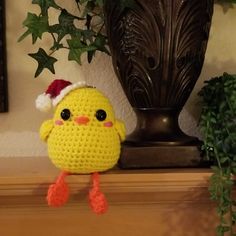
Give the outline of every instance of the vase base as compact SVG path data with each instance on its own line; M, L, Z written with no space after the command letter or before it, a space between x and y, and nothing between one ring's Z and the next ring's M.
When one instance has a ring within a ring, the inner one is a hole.
M200 151L202 142L198 141L198 143L186 145L172 146L132 146L125 144L123 145L122 150L121 157L119 161L119 167L123 169L131 169L154 168L169 168L192 167L208 167L209 163L204 162Z

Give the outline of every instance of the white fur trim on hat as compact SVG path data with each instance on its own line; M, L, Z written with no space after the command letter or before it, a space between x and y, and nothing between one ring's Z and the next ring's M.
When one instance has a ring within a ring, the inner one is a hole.
M36 108L41 111L44 112L46 112L50 110L52 106L52 101L50 97L50 94L42 93L44 94L40 94L37 98L35 102Z
M84 81L79 81L79 82L72 84L68 86L61 90L59 95L53 99L52 98L52 102L53 106L56 106L69 92L77 88L87 87L86 86L86 82Z

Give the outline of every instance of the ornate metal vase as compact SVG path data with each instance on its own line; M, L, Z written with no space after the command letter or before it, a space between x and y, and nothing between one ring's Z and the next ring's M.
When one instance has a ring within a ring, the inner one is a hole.
M192 91L201 71L206 50L213 11L213 0L135 0L135 6L128 8L121 7L120 1L107 0L104 7L105 15L105 20L112 58L115 71L129 101L137 115L138 122L135 131L128 137L124 145L119 165L124 168L180 167L199 166L201 162L199 151L200 142L197 138L188 136L181 131L178 122L178 116Z

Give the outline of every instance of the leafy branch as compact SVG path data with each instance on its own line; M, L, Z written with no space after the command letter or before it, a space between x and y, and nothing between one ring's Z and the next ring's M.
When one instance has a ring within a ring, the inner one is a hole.
M87 53L87 59L90 64L95 55L96 51L100 51L110 55L109 50L107 37L105 31L103 6L106 1L116 1L121 11L127 9L134 9L137 5L136 0L75 0L65 1L60 5L53 0L32 0L32 4L38 5L40 9L40 13L38 14L28 12L27 16L22 25L28 29L20 36L18 41L22 41L26 37L31 35L32 39L32 44L34 44L39 40L43 39L44 34L49 34L52 39L52 45L46 49L39 48L38 52L28 54L37 61L38 65L35 75L36 78L44 69L48 69L55 74L54 63L58 61L55 57L55 52L62 49L68 50L68 60L76 62L81 65L81 56L85 53ZM50 25L49 22L50 17L48 12L50 8L52 8L59 13L58 22L57 24ZM78 11L78 15L73 14L66 9L66 4L70 4L74 3ZM236 2L236 0L214 0L220 3L227 2L231 4ZM79 21L79 27L74 23Z
M27 29L25 33L20 37L18 41L22 40L30 34L32 37L32 44L36 43L38 39L42 39L43 33L49 33L52 38L52 44L48 50L46 50L39 48L38 52L28 54L38 62L38 67L35 74L36 78L44 69L48 69L53 73L55 73L54 64L57 60L53 55L57 50L66 49L69 51L68 56L68 60L76 61L79 64L81 64L81 57L83 53L88 52L88 60L90 63L96 51L101 51L110 54L107 45L107 36L103 33L104 29L104 16L101 8L103 3L103 0L74 0L80 13L79 16L74 15L61 6L57 5L54 0L33 0L31 4L36 4L40 7L40 11L39 15L29 12L23 24ZM59 12L58 24L49 25L49 8L53 8ZM81 22L81 27L77 27L75 23L77 21Z
M33 44L42 39L45 33L49 34L52 39L52 45L47 49L39 48L38 52L28 54L37 61L38 65L35 75L36 78L44 69L48 69L53 73L55 73L54 64L57 60L53 54L60 49L64 49L68 50L68 60L76 62L81 65L81 58L82 54L87 53L87 61L90 63L95 55L96 51L100 51L110 55L109 50L107 37L105 33L103 6L105 0L71 0L70 3L74 3L78 10L79 14L75 15L70 12L63 6L58 5L54 0L32 0L32 4L38 5L40 9L40 13L38 15L34 13L28 12L27 16L22 25L28 29L19 37L18 41L21 41L31 34ZM59 13L58 22L57 24L49 25L49 9L52 8ZM118 0L121 9L130 8L135 5L135 0ZM80 22L78 27L75 22Z
M210 184L209 191L212 199L218 202L217 212L220 219L220 223L217 227L217 236L224 236L226 232L232 236L236 236L236 233L233 228L236 221L236 212L235 210L236 202L233 196L234 179L236 172L236 95L236 76L230 75L224 72L223 76L214 78L206 82L206 84L199 93L203 100L203 104L200 122L200 128L204 137L204 148L206 152L208 160L212 160L214 164L212 165L213 174L210 179Z

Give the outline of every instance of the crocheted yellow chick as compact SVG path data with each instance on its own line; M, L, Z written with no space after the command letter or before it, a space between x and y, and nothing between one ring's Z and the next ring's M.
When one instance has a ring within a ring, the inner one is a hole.
M41 139L47 142L49 157L55 166L59 168L63 171L57 180L55 184L51 185L49 189L47 199L50 206L58 206L62 205L67 201L69 194L68 187L64 180L65 176L70 173L83 174L88 173L92 173L93 187L89 194L90 204L93 210L97 213L104 213L107 207L107 203L105 197L99 190L99 180L98 172L105 171L111 168L117 163L120 153L120 144L125 138L125 128L123 123L115 118L113 109L109 101L101 92L94 88L90 87L86 87L85 83L81 82L74 84L64 80L55 80L44 94L39 96L36 102L36 106L42 110L47 110L50 106L50 101L55 106L54 119L45 121L41 126L40 131L40 135Z

